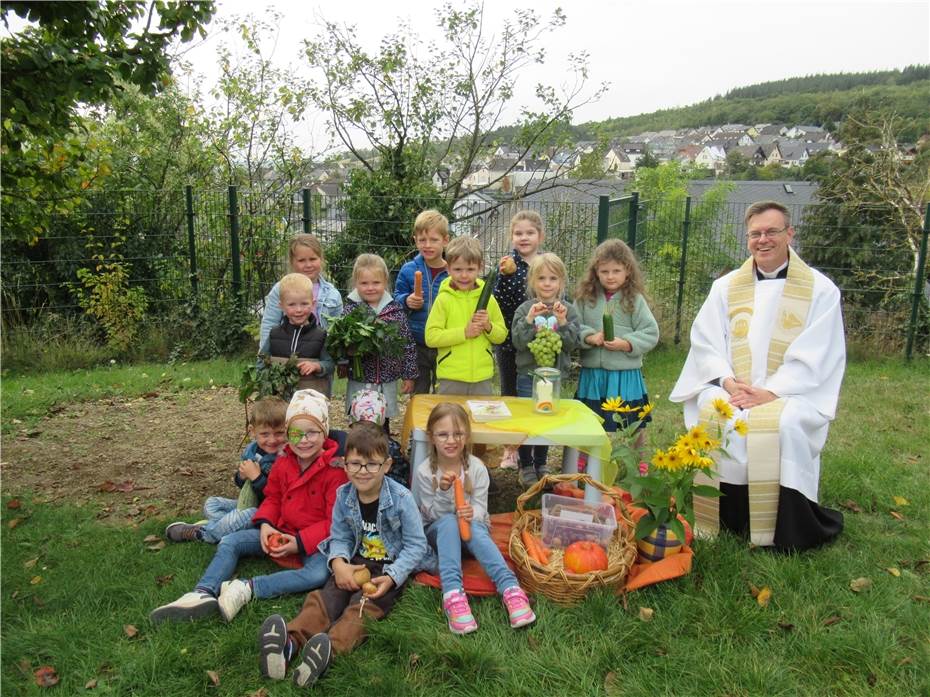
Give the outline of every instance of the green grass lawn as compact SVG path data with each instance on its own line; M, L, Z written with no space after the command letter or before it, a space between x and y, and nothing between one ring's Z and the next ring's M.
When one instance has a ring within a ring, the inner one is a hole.
M846 530L836 543L819 551L787 556L749 550L744 542L728 537L695 544L695 568L690 576L631 593L624 601L600 591L575 608L562 608L538 597L536 626L511 632L498 599L483 599L472 604L482 629L466 638L450 635L441 614L438 590L412 586L387 620L372 627L370 640L352 655L338 658L316 689L321 694L342 695L640 695L930 695L930 501L927 444L930 440L930 371L926 362L873 361L850 364L837 417L823 458L822 499L833 508L845 504ZM53 665L60 679L57 694L157 695L297 695L291 683L266 682L258 671L256 633L263 618L276 611L290 618L300 608L301 596L253 602L228 626L218 618L188 624L151 626L148 611L190 589L211 557L212 547L188 543L150 552L143 541L147 535L160 535L165 521L150 521L135 529L98 523L91 508L40 505L20 491L21 507L10 508L10 492L4 491L2 506L2 693L30 695L56 694L34 684L33 671L41 665ZM81 387L55 389L62 375L4 381L4 428L12 413L26 419L45 404L97 396ZM652 353L645 374L658 405L650 439L660 446L679 429L680 411L666 399L684 357L673 350ZM193 374L174 373L164 389L207 384L207 373L217 382L235 382L236 370L210 372L192 365ZM750 585L771 587L772 602L761 608L750 593ZM242 576L269 570L267 562L249 561L239 566ZM854 593L849 582L864 576L871 587ZM113 369L111 382L93 378L101 391L122 380ZM656 611L651 623L638 619L640 606ZM153 365L146 373L158 381L165 368ZM214 687L206 671L216 671L220 683Z

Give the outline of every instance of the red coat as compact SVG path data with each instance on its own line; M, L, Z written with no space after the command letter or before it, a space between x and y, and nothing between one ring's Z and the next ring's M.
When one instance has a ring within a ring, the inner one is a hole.
M301 554L309 555L317 552L318 545L329 536L332 513L337 489L348 480L343 468L331 466L331 462L339 446L334 440L327 438L323 444L322 452L315 462L302 472L299 464L289 445L274 463L264 490L264 498L252 519L253 524L257 526L267 523L284 533L295 535Z

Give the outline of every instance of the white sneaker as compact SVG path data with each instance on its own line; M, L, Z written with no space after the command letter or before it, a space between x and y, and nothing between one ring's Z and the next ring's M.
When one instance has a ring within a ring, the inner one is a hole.
M223 582L218 600L219 610L221 616L227 622L231 622L238 613L252 598L251 586L247 582L237 579L227 582Z
M175 621L191 620L211 614L216 611L218 603L217 598L207 593L199 591L193 591L184 594L174 602L158 607L150 613L150 620L156 624L166 620Z
M500 466L501 469L518 469L519 465L518 460L517 449L505 445Z

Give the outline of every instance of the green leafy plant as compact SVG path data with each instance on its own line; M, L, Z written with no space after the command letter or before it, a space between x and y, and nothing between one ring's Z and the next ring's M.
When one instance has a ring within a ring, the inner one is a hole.
M370 354L392 357L400 356L404 348L404 343L398 325L380 320L364 305L360 304L342 317L331 320L327 331L326 346L331 356L338 362L347 362L351 360L352 370L350 377L359 380L364 380L360 357Z
M240 380L239 399L244 404L267 396L277 396L288 401L298 385L300 378L296 355L292 355L286 363L273 363L268 355L259 354L259 364L251 364L244 369Z

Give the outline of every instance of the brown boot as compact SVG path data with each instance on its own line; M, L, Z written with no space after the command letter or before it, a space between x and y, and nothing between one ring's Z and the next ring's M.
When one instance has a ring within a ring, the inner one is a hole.
M330 619L320 591L313 591L306 596L304 603L298 615L287 624L288 635L296 641L297 649L301 649L309 639L317 633L326 632L330 624Z
M340 617L331 627L328 632L334 654L340 654L347 653L363 642L366 637L364 622L366 617L372 620L378 620L384 617L384 611L371 601L366 601L363 605L357 602L348 606Z

